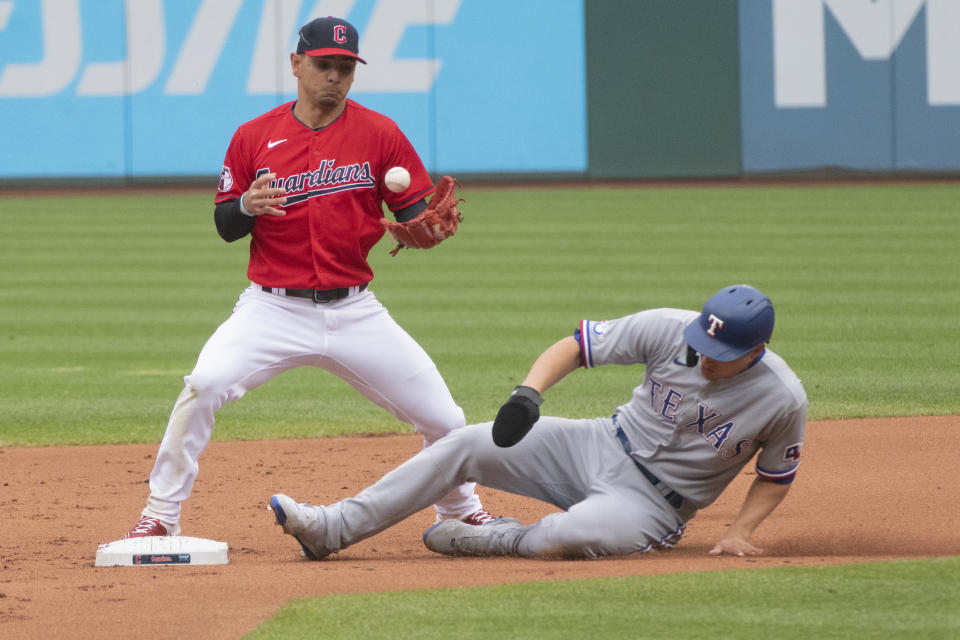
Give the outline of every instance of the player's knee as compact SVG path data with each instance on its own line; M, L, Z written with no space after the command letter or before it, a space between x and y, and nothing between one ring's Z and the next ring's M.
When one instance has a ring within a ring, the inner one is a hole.
M414 422L415 430L423 436L428 443L432 443L446 436L452 432L461 429L466 425L465 416L461 407L454 404L450 406L435 410L429 415Z
M206 397L214 394L219 385L212 380L199 375L192 375L185 378L185 388L186 392L195 397Z
M202 403L207 401L221 404L232 399L231 389L233 382L215 374L195 371L185 378L185 392L193 396Z
M473 450L478 449L483 440L483 434L485 430L489 440L489 424L486 430L482 429L482 425L468 425L451 431L444 436L429 444L431 448L441 443L454 449Z
M469 425L451 432L446 436L429 445L425 451L429 451L438 465L457 478L459 482L476 481L483 467L484 440L491 440L489 422L485 430L482 425Z
M484 484L492 482L500 475L504 464L510 465L514 458L514 451L507 449L502 449L494 444L492 434L492 422L486 422L466 426L451 433L444 440L453 449L457 451L462 461L462 467L470 480Z

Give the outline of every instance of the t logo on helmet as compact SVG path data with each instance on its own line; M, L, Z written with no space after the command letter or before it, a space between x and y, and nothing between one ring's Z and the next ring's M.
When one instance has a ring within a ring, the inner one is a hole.
M336 43L342 44L346 42L346 26L338 24L334 26L334 34L333 38Z
M713 314L710 314L709 318L710 326L706 333L712 337L716 337L716 330L722 328L725 322Z

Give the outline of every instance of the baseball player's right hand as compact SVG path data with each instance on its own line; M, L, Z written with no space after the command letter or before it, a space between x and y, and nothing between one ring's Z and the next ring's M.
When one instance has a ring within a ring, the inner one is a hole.
M518 386L513 391L510 398L500 409L493 424L492 430L493 440L496 445L504 448L513 446L523 439L540 417L539 407L544 400L536 389L526 386Z
M729 534L721 540L709 551L709 555L721 555L726 554L740 557L749 556L757 556L763 554L763 550L750 543L748 539Z
M274 207L274 205L282 205L287 203L285 187L269 187L270 181L276 178L276 174L269 173L260 176L252 183L246 193L241 196L242 207L249 215L256 216L266 214L280 216L284 216L285 212Z

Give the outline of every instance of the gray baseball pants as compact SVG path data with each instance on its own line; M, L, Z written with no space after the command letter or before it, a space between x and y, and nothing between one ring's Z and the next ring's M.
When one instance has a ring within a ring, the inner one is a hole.
M492 422L470 425L455 431L420 452L356 496L323 507L325 544L330 554L380 532L436 502L453 487L467 481L547 502L563 510L517 530L516 537L506 541L510 554L527 557L550 556L598 558L673 546L683 533L685 522L697 512L690 506L677 512L639 471L614 434L616 429L611 419L570 419L544 416L521 442L510 448L499 448L491 441Z

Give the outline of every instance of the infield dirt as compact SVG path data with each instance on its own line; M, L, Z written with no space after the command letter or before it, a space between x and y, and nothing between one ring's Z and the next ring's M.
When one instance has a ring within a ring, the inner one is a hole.
M0 635L4 638L131 638L136 637L237 638L249 632L292 598L330 594L432 588L691 571L836 564L960 554L960 488L953 465L960 446L960 416L811 422L799 476L785 502L760 528L754 538L767 552L759 558L711 557L707 552L734 518L753 474L751 463L720 499L690 522L686 536L674 551L592 561L547 561L501 558L447 558L430 553L421 543L421 533L434 521L428 509L383 533L322 562L302 561L297 543L275 526L266 505L272 493L283 492L305 502L328 503L355 493L418 451L421 441L414 435L248 442L211 443L201 458L201 473L182 520L183 534L229 542L231 564L211 567L94 567L97 544L120 538L136 520L148 492L147 479L158 445L38 448L0 448L0 570ZM554 510L547 504L481 488L484 505L497 515L511 515L527 524Z

